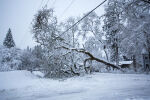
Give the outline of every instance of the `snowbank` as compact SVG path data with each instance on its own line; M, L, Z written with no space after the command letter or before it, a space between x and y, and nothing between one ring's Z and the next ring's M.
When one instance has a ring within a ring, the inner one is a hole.
M3 89L11 89L22 88L27 86L34 83L33 82L32 80L37 79L35 76L28 71L8 71L6 72L0 72L0 87L1 91Z
M39 71L33 71L32 73L36 76L42 78L44 77L44 73L43 73Z
M92 75L88 75L83 77L76 77L70 78L66 80L61 80L43 79L39 78L27 71L11 71L9 72L0 72L0 100L150 100L150 76L148 75L128 74L119 74L97 73Z

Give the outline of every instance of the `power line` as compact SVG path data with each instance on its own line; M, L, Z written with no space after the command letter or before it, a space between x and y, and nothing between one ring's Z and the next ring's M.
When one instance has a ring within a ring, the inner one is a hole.
M42 6L42 5L44 2L44 0L41 0L40 5L39 5L37 10L39 10ZM21 38L21 40L23 40L23 39L26 35L24 32L23 35ZM19 41L21 42L17 44L20 44L18 45L24 44L25 41Z
M49 0L47 0L46 4L45 5L46 7L49 2Z
M55 4L57 0L54 0L51 5L52 9Z
M44 0L41 0L41 2L38 8L39 9L40 9L42 5Z
M60 16L62 17L65 13L66 11L67 13L67 11L72 5L75 1L76 0L72 0L70 3L63 12Z
M55 5L55 4L57 0L54 0L51 6Z
M56 0L54 0L52 4L51 5L51 9L54 4L55 6ZM47 7L49 2L49 0L47 0L46 5L45 3L45 7Z
M79 23L85 18L89 15L95 10L98 8L108 0L105 0L97 6L84 16L74 24L61 34L60 36L67 32L68 31L72 28Z

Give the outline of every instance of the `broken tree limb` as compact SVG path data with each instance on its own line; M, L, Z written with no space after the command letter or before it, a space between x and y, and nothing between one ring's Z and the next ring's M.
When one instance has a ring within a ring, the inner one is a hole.
M89 52L88 52L83 49L70 48L64 47L66 46L62 46L59 48L63 48L67 50L74 50L74 51L82 53L87 55L91 58L85 59L84 63L85 65L86 61L91 60L95 60L96 61L104 64L110 66L114 69L117 69L123 72L124 72L121 68L115 65L100 59L95 57Z

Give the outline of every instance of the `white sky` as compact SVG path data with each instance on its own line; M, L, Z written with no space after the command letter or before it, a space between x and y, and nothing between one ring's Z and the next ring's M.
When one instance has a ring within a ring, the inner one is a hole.
M41 7L45 5L48 0L43 0L43 3L42 0L0 0L0 43L1 45L3 41L6 34L8 30L8 28L11 28L13 36L15 42L17 47L22 48L22 49L27 47L28 46L33 47L35 44L30 31L31 29L31 23L34 16ZM59 21L65 20L66 19L71 16L81 16L85 13L86 13L95 7L103 1L104 0L49 0L48 4L48 8L49 8L53 7L55 11L56 16L57 16ZM99 14L97 15L102 15L104 12L103 6L101 6L95 11ZM68 10L66 10L64 9L68 8ZM69 4L72 2L72 5ZM41 4L42 1L42 6ZM65 13L63 12L65 11Z

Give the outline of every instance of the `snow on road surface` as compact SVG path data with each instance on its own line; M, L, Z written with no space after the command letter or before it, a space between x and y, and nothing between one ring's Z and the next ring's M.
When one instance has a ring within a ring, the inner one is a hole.
M96 73L91 75L87 75L82 77L76 77L70 78L66 80L55 80L49 79L39 78L27 71L11 71L9 72L0 72L0 100L150 100L150 75L138 74L120 74L100 73Z

